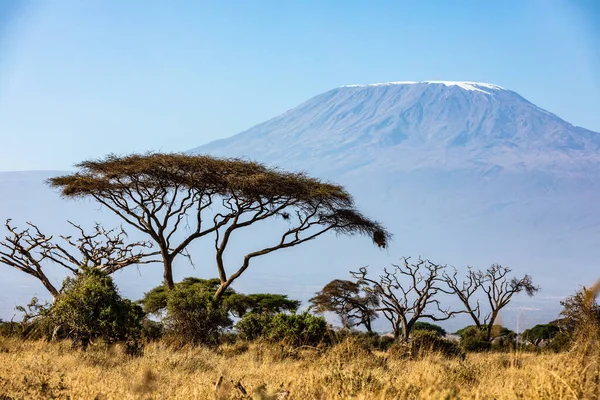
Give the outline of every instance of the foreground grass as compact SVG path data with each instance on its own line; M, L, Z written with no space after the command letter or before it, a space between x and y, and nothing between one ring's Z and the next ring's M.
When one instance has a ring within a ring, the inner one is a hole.
M600 381L597 349L587 349L561 354L499 353L469 354L465 360L443 358L434 353L419 360L395 359L384 353L372 354L350 343L342 344L323 352L312 349L286 350L280 346L255 344L247 345L242 344L225 346L217 350L192 348L174 351L160 344L148 344L142 357L127 357L120 348L93 348L85 352L71 350L68 343L32 342L0 338L0 399L281 399L524 399L567 399L598 398ZM214 385L220 380L217 390Z

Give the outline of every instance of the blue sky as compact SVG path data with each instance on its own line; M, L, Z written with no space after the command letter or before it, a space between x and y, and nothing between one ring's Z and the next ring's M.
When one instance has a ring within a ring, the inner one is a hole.
M230 136L285 111L319 93L344 84L410 80L469 80L495 83L515 91L531 101L574 124L600 132L600 0L410 1L171 1L20 1L0 2L0 170L67 169L78 161L111 153L186 150L219 138Z

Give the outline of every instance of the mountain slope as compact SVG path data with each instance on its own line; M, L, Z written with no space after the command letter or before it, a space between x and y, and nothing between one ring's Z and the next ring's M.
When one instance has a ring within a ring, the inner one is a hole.
M514 170L552 170L557 173L579 171L583 166L597 165L600 135L582 128L575 127L552 114L535 106L515 93L495 85L463 82L430 82L414 83L398 82L369 85L354 85L337 88L322 94L277 117L230 138L214 142L191 151L221 155L234 154L263 159L268 162L304 168L312 165L318 159L320 169L346 171L386 158L377 164L399 170L411 170L417 167L438 167L454 169L497 166Z

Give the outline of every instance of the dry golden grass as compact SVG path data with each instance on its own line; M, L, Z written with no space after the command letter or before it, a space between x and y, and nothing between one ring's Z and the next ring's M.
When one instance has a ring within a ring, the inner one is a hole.
M322 353L314 349L302 349L290 352L279 346L255 344L241 344L225 346L216 351L203 348L191 348L174 351L159 344L148 345L142 357L128 357L118 348L93 348L85 352L71 350L68 343L31 342L0 338L0 399L285 399L525 399L571 399L598 398L600 394L600 377L597 342L591 346L580 346L570 353L556 354L507 353L469 354L465 360L443 358L434 354L420 360L391 359L384 353L372 354L350 343L342 344ZM244 387L248 394L244 396L238 387ZM215 391L215 383L220 380L219 388Z

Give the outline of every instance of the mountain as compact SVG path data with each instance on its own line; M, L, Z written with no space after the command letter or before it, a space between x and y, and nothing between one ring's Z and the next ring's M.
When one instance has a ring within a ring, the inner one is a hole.
M291 170L302 170L346 185L355 196L360 207L386 224L395 235L393 244L384 258L349 245L340 250L335 266L311 272L311 278L323 284L336 273L346 276L346 270L368 264L379 268L403 255L423 256L464 269L468 264L483 268L494 262L511 266L517 274L531 273L543 291L533 299L519 298L505 317L514 323L518 316L525 324L546 319L559 310L558 300L584 285L590 285L597 277L596 263L599 258L600 214L598 203L600 196L600 134L573 125L531 103L515 92L492 84L468 82L431 82L397 82L339 87L319 95L280 115L234 136L192 149L192 153L250 158Z
M536 106L516 93L496 85L467 82L394 82L368 85L351 85L334 89L317 96L287 112L237 135L191 150L219 155L243 155L280 165L292 165L306 169L318 162L320 169L342 173L369 165L375 165L402 171L426 168L491 170L501 168L513 171L536 170L561 174L579 172L582 167L595 167L599 160L600 134L571 125L555 115Z

